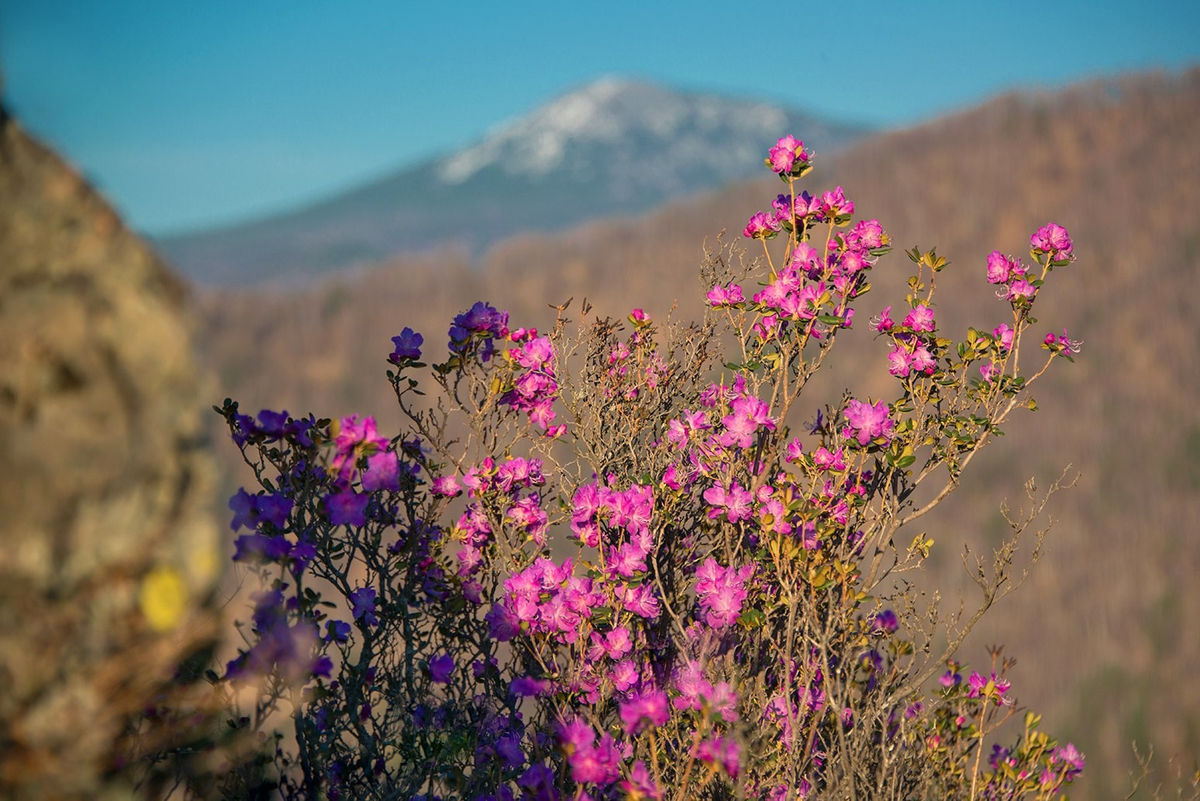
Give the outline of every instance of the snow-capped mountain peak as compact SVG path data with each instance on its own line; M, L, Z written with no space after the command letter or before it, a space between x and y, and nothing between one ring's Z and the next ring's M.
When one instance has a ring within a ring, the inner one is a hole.
M482 141L443 160L438 166L438 177L447 184L459 184L486 168L498 168L510 176L539 177L564 166L571 150L578 157L615 147L628 150L632 143L678 145L716 136L721 140L731 135L760 148L771 136L777 137L789 121L787 112L767 104L673 91L635 81L608 76L558 98L527 115L499 126ZM586 165L582 168L591 172L595 165Z

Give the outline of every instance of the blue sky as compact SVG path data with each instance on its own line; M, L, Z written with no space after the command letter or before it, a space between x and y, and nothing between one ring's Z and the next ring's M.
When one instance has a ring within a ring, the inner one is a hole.
M972 104L1010 88L1054 87L1095 75L1200 64L1200 2L955 2L763 3L759 12L728 2L492 2L468 3L256 1L138 2L131 0L0 0L0 58L6 103L24 125L68 157L113 200L135 228L156 234L209 226L281 210L480 138L491 127L604 74L633 77L685 88L767 99L834 117L886 126L911 124Z

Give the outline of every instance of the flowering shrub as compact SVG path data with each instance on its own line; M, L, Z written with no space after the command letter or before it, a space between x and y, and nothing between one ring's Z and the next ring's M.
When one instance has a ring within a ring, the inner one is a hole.
M1025 514L1008 514L1012 535L976 573L984 600L973 616L944 618L903 576L926 561L934 540L906 530L953 492L963 472L1053 363L1080 351L1066 333L1045 335L1034 371L1020 363L1034 304L1051 272L1074 260L1068 232L1050 223L1031 237L1030 264L996 251L987 259L986 279L997 287L996 319L953 342L938 330L933 283L948 263L933 251L907 253L915 268L902 303L882 307L869 323L882 343L878 365L895 379L887 399L847 396L819 408L800 399L870 288L868 277L892 241L877 220L858 221L841 187L813 196L796 188L814 156L790 135L772 148L766 162L787 187L768 211L753 214L743 233L764 249L756 286L718 254L705 267L708 312L701 323L661 328L639 308L626 320L560 317L549 334L510 326L508 314L481 301L452 321L446 362L422 362L423 336L406 327L395 339L388 375L409 430L385 438L370 417L334 421L264 411L251 418L228 400L221 411L259 484L231 499L237 561L257 567L266 583L223 679L254 709L240 723L269 738L273 783L281 797L469 799L932 797L1055 798L1083 769L1083 755L1039 731L1032 712L1012 734L997 731L1016 712L1005 659L971 672L954 660L965 635L992 603L1020 582L1011 569L1026 530L1057 484Z

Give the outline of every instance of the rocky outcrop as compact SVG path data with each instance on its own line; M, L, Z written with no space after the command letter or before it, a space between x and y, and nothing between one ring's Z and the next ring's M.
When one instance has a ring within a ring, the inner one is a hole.
M216 471L205 448L203 418L206 406L184 315L185 288L72 167L32 139L0 108L0 638L0 798L126 798L136 777L121 769L137 746L130 723L160 700L182 658L212 635L216 625L204 607L218 569L218 528L210 513Z

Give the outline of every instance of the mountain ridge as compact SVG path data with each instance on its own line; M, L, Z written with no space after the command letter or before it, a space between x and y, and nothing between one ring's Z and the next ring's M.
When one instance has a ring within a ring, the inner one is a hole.
M301 279L387 259L403 252L421 252L449 244L477 251L517 232L558 230L596 217L634 214L695 191L714 189L752 174L761 155L782 130L804 131L805 141L818 150L831 151L870 132L866 126L839 123L762 101L671 89L631 79L605 77L559 96L528 113L500 125L476 143L452 153L434 157L288 212L229 226L155 240L165 257L184 274L200 284L245 285L272 279Z

